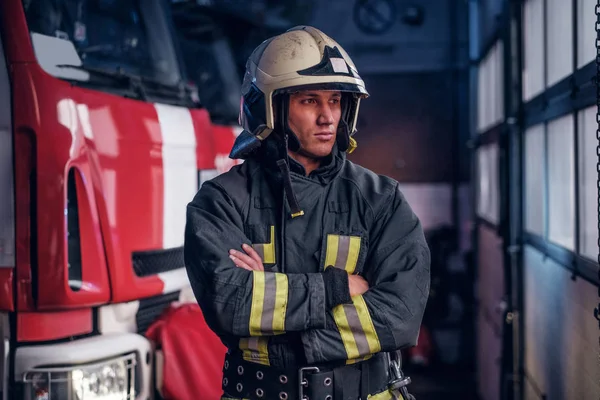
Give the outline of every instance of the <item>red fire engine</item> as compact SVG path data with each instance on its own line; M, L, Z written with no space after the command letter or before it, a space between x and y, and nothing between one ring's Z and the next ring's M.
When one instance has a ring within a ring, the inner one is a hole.
M193 89L186 81L168 15L168 4L162 0L13 0L0 2L0 176L0 321L3 355L0 369L2 398L39 400L146 399L153 398L154 349L143 333L172 302L193 300L183 262L183 238L186 204L193 198L201 180L230 168L231 162L221 163L235 134L230 124L215 127L206 108L196 106Z

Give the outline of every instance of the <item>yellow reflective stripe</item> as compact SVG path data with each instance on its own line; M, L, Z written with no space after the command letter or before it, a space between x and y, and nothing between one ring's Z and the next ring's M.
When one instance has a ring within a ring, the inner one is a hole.
M333 308L333 313L334 319L338 328L344 346L347 354L347 359L352 359L356 358L360 356L353 334L348 322L344 308L345 304L341 304Z
M354 296L352 299L353 304L342 304L333 308L333 316L347 354L347 364L351 364L363 360L365 356L379 352L381 348L380 342L372 321L366 304L362 296Z
M270 365L269 359L268 348L268 337L252 337L250 338L241 338L239 342L239 347L242 351L243 355L243 359L249 362L256 363L268 366Z
M385 391L372 395L368 395L367 398L369 400L404 400L403 396L399 393L397 392L393 392L389 390L385 390Z
M335 266L338 250L339 236L335 235L327 235L327 242L326 253L325 268L331 266Z
M287 312L288 296L289 288L287 276L285 274L260 271L253 271L253 286L249 325L249 332L251 337L285 333L285 321Z
M270 231L270 241L268 244L264 244L263 246L264 256L263 263L268 264L274 264L275 262L275 226L271 226Z
M355 364L359 362L365 361L371 358L372 356L372 354L370 354L366 356L353 359L350 359L346 360L346 365Z
M270 243L260 243L252 244L252 246L259 255L264 264L275 264L276 260L275 253L275 226L270 226Z
M357 296L353 296L352 300L356 308L358 315L360 321L370 349L371 354L378 353L381 349L380 342L372 321L369 311L362 295Z
M249 326L250 336L259 336L261 332L261 323L264 299L265 283L265 275L264 271L253 271L253 282L252 299L250 317Z
M352 236L351 235L350 240L348 255L347 260L345 265L345 269L349 275L353 273L356 267L360 250L361 242L360 237Z
M327 234L326 255L324 268L331 266L346 270L350 274L354 273L357 265L361 246L361 238L358 236L348 236Z
M274 310L272 328L274 334L280 334L285 332L285 322L288 300L288 279L287 275L279 273L275 273L276 283L276 291L275 306Z

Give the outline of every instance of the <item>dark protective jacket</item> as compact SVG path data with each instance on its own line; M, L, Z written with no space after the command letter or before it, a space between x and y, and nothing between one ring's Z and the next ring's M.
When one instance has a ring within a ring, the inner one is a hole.
M284 189L284 176L266 151L204 184L188 206L185 236L185 262L192 287L208 324L219 336L231 352L252 363L281 367L329 363L354 363L382 351L391 351L415 344L429 292L430 274L430 256L420 223L394 180L374 173L347 160L346 154L335 149L325 164L306 177L302 166L290 159L290 180L298 203L304 214L293 219ZM236 267L229 257L229 249L240 249L243 243L252 245L261 256L265 267L265 272L252 272ZM368 281L370 288L364 295L349 298L346 274L359 274Z

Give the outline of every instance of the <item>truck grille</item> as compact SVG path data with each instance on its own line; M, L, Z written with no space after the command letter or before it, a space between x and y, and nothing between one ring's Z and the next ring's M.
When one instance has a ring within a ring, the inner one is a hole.
M184 256L183 245L182 247L167 249L132 252L132 263L135 274L140 277L148 276L170 271L184 267Z
M159 317L172 302L178 301L180 295L179 291L171 293L160 295L139 300L139 308L136 317L137 328L138 334L144 335L152 323Z

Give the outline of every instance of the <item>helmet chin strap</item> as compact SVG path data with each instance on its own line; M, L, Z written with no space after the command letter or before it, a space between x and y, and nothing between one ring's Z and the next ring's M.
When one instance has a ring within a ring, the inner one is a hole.
M338 149L343 152L349 149L350 141L350 134L348 125L343 117L341 118L339 123L337 132L336 139L338 145Z
M339 150L343 152L347 151L349 148L352 140L350 136L351 132L348 123L350 110L351 106L350 95L346 94L347 95L342 95L341 103L342 109L341 117L338 126L337 134L336 138L338 145Z
M299 140L294 132L290 129L288 121L289 117L290 94L281 94L278 102L279 104L278 111L279 117L277 123L276 130L279 130L282 134L283 139L287 136L287 149L293 152L298 152L301 147Z

